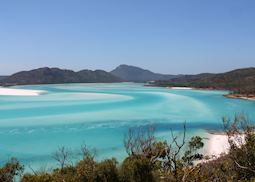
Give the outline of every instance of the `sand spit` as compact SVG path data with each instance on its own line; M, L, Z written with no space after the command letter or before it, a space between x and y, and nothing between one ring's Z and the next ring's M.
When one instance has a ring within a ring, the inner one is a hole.
M189 90L194 89L190 87L166 87L174 90Z
M22 89L6 88L0 87L0 96L37 96L43 93L44 92L46 91L38 90L30 90Z

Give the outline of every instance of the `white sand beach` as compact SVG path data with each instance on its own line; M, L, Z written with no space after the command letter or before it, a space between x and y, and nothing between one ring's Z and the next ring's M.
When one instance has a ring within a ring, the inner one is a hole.
M220 155L228 152L229 148L228 138L227 135L223 134L214 134L208 133L208 140L205 145L204 151L203 153L208 156L212 156L219 157Z
M206 143L205 141L205 146L202 152L203 152L203 154L211 158L208 160L214 159L219 157L223 154L227 154L229 152L229 148L230 146L228 142L228 138L226 134L222 133L208 133L207 136L208 141ZM234 142L235 142L237 146L241 146L241 145L245 144L245 136L243 135L239 135L241 136L237 136L234 138Z
M168 88L176 90L190 90L194 88L189 87L166 87Z
M0 87L0 96L37 96L44 92L45 91L39 90L30 90L20 89L6 88Z

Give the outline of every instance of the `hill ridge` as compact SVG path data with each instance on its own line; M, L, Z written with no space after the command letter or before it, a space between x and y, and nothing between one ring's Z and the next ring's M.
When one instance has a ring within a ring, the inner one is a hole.
M155 73L149 70L134 66L123 64L120 65L110 72L111 73L116 76L126 81L144 82L148 81L161 80L166 80L177 77L175 76L177 75L169 75L165 74Z
M42 67L40 68L34 69L27 71L21 71L13 74L13 75L6 77L1 80L1 85L17 85L38 84L48 84L69 83L97 83L101 82L103 83L120 82L123 81L119 78L113 75L112 74L102 70L94 70L96 71L88 70L84 69L76 72L72 70L66 69L62 69L54 67L52 68L46 67Z

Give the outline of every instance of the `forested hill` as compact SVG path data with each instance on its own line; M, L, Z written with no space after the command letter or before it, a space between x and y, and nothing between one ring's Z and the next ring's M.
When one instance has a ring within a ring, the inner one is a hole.
M48 84L69 83L102 83L119 82L122 80L121 79L113 75L112 74L102 70L97 70L93 71L89 70L84 70L77 72L71 71L73 70L68 70L56 68L52 68L44 67L46 68L33 69L35 70L28 71L24 71L16 73L12 75L1 80L0 79L1 85L16 85L37 84Z
M0 85L15 85L38 84L46 84L69 83L106 83L126 81L132 81L139 82L150 81L154 80L154 86L182 86L198 88L218 89L231 90L236 93L240 93L255 94L255 68L249 68L239 69L223 73L215 74L210 73L206 73L194 75L167 75L154 73L148 70L132 66L121 65L109 73L102 70L82 70L77 72L70 70L55 68L48 68L48 67L36 69L29 71L25 71L19 72L7 77L0 76Z
M185 75L178 78L174 78L166 81L157 81L156 80L155 85L160 86L182 86L199 88L220 89L231 90L235 92L236 93L247 93L247 94L251 93L255 94L255 68L251 67L251 68L238 69L224 73L214 74L207 73L195 75Z
M147 70L137 67L123 64L123 65L118 66L118 67L111 71L112 74L126 81L143 82L157 80L168 80L177 77L176 75L170 75L155 73L151 71Z

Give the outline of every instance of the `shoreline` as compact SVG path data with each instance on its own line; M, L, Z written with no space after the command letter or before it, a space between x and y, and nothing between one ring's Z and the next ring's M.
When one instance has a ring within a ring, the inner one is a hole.
M167 88L175 90L191 90L195 88L190 87L165 87Z
M206 139L209 140L205 142L205 145L203 150L202 153L207 156L211 157L215 158L214 157L218 158L219 157L223 154L227 154L229 150L228 136L225 133L221 132L208 132L207 130L207 134Z
M211 131L207 131L205 139L209 140L206 142L205 143L204 148L202 151L203 155L208 156L210 160L221 157L223 155L225 155L229 153L230 145L228 136L222 131L219 132L215 131L209 132ZM238 146L245 144L245 134L238 134L240 135L235 135L230 137L231 141L235 143Z
M11 86L10 87L0 86L0 96L36 96L40 95L46 91L38 90L34 90L20 89L16 89ZM227 98L234 99L240 99L244 100L255 101L255 94L249 94L251 95L243 94L232 94L228 93L230 94L224 94L223 96ZM174 90L216 90L218 89L208 88L204 88L186 87L175 87L152 85L154 84L150 85L143 85L146 86L159 87L163 87ZM43 85L41 84L34 84L37 85ZM67 84L65 83L60 83L63 84ZM112 82L115 83L117 82ZM74 83L69 83L72 84ZM77 83L80 84L82 83Z
M255 95L253 94L249 95L243 94L226 94L222 96L224 96L224 97L232 99L239 99L248 100L255 101Z
M228 93L230 94L224 94L223 96L227 98L234 99L240 99L252 101L255 101L255 94L234 94ZM150 86L158 87L162 87L175 90L207 90L209 91L218 90L226 91L231 92L228 90L217 89L211 88L204 88L188 87L179 87L163 86L156 85L152 85ZM146 84L145 86L147 86Z
M34 90L20 89L10 88L0 87L0 96L38 96L45 92L46 91L40 90Z

